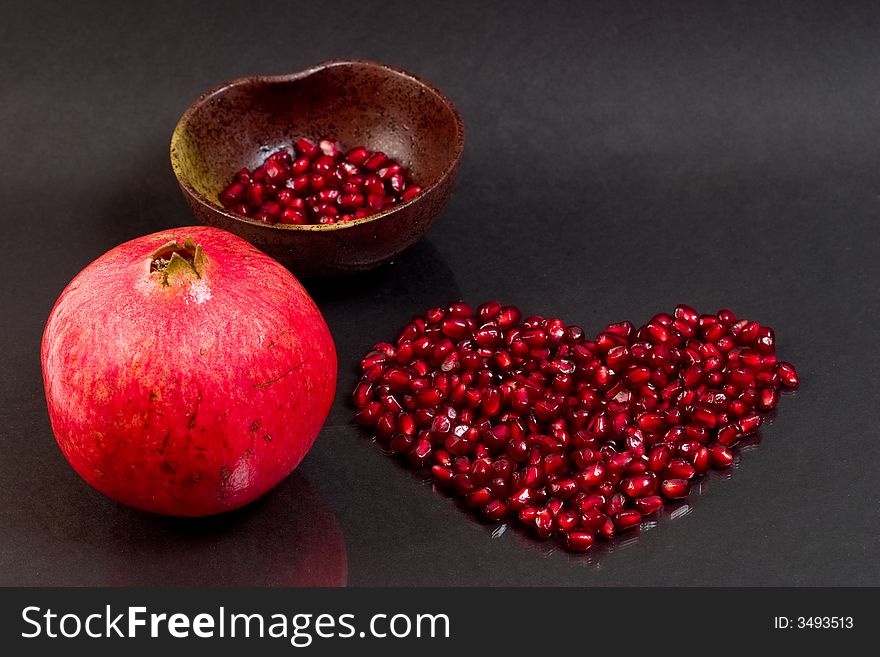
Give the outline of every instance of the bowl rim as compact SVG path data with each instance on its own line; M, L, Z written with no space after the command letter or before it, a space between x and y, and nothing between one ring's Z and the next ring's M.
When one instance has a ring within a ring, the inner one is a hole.
M170 161L176 178L187 194L204 206L230 219L247 224L283 231L331 231L344 230L373 222L417 203L432 191L446 181L456 167L463 151L465 137L463 120L453 102L433 84L403 69L371 60L361 59L331 59L290 74L244 76L221 83L205 92L189 105L177 123L172 134L170 146ZM235 214L216 204L194 188L183 174L175 154L183 133L192 117L209 99L234 87L258 82L281 83L302 79L327 69L352 65L367 68L381 69L410 80L431 92L451 111L456 131L453 155L435 182L425 189L415 198L364 218L332 224L271 224Z

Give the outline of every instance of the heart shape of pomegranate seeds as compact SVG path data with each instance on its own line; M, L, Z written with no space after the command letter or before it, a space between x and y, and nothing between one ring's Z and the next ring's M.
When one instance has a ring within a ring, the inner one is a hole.
M643 518L660 511L665 501L687 497L692 482L712 468L728 468L734 460L733 448L741 439L757 431L766 413L776 408L781 388L796 388L799 378L791 363L777 361L775 331L726 311L701 315L691 307L679 304L673 314L659 313L639 329L627 321L612 324L590 341L581 328L536 315L523 319L518 308L488 301L476 309L458 301L414 318L401 332L395 344L379 343L361 360L362 375L353 393L357 423L373 429L376 439L417 468L429 469L435 481L492 521L516 517L541 539L558 536L569 551L587 551L597 535L608 539L640 524Z

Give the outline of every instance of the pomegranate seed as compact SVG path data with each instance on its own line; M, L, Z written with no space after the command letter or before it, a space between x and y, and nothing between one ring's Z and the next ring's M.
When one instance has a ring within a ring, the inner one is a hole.
M450 484L454 475L453 471L447 467L438 465L434 465L431 469L432 474L439 483L446 485Z
M510 509L506 504L497 499L492 499L486 506L483 511L484 515L489 518L495 520L500 520L504 518L508 515Z
M357 166L362 165L371 155L369 151L361 145L353 148L346 153L345 160Z
M755 432L761 424L763 419L761 415L757 413L750 413L740 419L738 426L739 432L743 435L749 435Z
M584 552L590 549L594 542L594 535L585 531L570 531L565 534L565 548L574 552Z
M725 468L731 465L734 460L734 456L731 450L723 445L716 445L711 446L708 450L710 455L712 466L719 468Z
M299 138L294 144L296 152L301 156L312 159L318 154L318 148L316 144L310 140L305 138Z
M401 202L405 203L417 197L422 191L421 187L417 185L412 185L404 190L400 196Z
M298 176L306 172L309 168L311 164L311 160L306 157L302 157L295 159L291 166L291 171L294 176Z
M444 320L441 325L441 329L444 335L454 340L461 340L470 334L472 328L470 323L468 320L460 318L451 317Z
M694 466L681 459L673 459L668 465L665 470L665 474L671 478L688 480L694 477L696 473Z
M643 474L626 479L621 482L621 488L629 497L636 498L647 496L653 493L657 485L656 476L652 474Z
M652 450L649 455L649 469L655 472L659 472L665 469L669 462L672 454L667 446L659 445Z
M352 209L363 206L365 199L362 193L347 193L345 194L340 194L337 201L340 207Z
M307 223L305 214L300 210L290 206L285 208L281 213L280 218L281 223L288 224L301 225Z
M363 162L363 168L368 171L374 172L381 168L387 161L387 156L381 152L374 152L367 160Z
M219 194L219 201L226 207L229 207L244 199L248 193L248 188L246 184L239 182L233 182Z
M664 417L658 413L644 413L638 420L638 425L641 430L651 433L659 432L665 425Z
M613 521L615 529L623 531L637 526L641 521L642 517L640 512L636 510L629 510L627 511L622 511L614 515Z
M410 180L409 172L397 162L389 161L385 154L371 152L360 145L343 154L341 144L325 137L316 142L301 137L294 142L295 159L286 148L274 153L252 171L240 169L226 188L218 194L218 201L225 208L235 213L271 223L278 221L287 224L331 224L363 218L412 199L421 189ZM368 172L380 171L382 175L362 175L362 167ZM301 211L284 213L284 209L292 206ZM339 213L335 205L345 211ZM275 213L276 206L282 207Z
M650 495L636 499L634 503L638 511L644 516L650 515L658 511L663 505L663 498L657 495Z
M492 301L475 308L460 301L433 309L406 325L395 344L377 344L361 361L362 376L353 393L357 423L373 428L374 435L416 467L429 468L436 481L489 519L500 520L512 515L543 540L556 533L567 548L572 541L587 550L597 534L608 539L662 509L663 500L687 497L691 483L712 467L729 468L734 462L733 444L758 429L764 414L778 404L780 387L798 382L792 365L776 361L773 331L723 310L714 315L700 315L688 306L678 306L673 314L658 313L639 330L628 321L610 325L591 342L580 328L565 325L561 320L538 316L524 317L517 308ZM317 215L329 201L342 208L348 195L386 194L399 165L388 162L373 175L361 177L351 192L329 184L322 190L310 189L304 205ZM289 195L276 195L265 203L286 204ZM270 220L271 205L262 212Z
M390 175L387 180L388 186L392 192L399 194L403 192L405 188L405 178L403 174L399 172L397 172Z
M338 143L334 140L325 138L318 141L318 147L324 155L333 159L337 158L341 153L341 149Z
M684 479L670 479L662 481L661 489L664 496L669 499L677 499L687 496L689 489L688 481Z
M777 405L779 397L779 393L777 389L768 387L761 390L758 395L757 405L760 410L765 411L770 411Z
M790 363L784 362L779 362L776 367L776 372L779 378L781 385L788 388L796 388L799 383L799 379L795 369Z

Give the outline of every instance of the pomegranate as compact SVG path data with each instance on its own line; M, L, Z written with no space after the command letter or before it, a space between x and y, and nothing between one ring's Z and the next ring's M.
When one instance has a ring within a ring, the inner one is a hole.
M42 368L51 424L59 446L74 469L97 490L125 504L156 513L183 516L209 515L242 506L270 490L298 465L312 445L328 413L335 392L336 358L334 343L323 318L307 292L286 269L242 239L213 227L189 227L160 232L127 242L107 252L80 272L61 294L50 315L42 340Z
M415 198L422 192L421 187L413 183L407 169L381 152L372 152L361 146L346 151L337 141L325 138L316 142L301 137L293 143L292 151L285 148L269 155L261 165L252 170L241 169L218 196L220 203L229 211L266 222L297 225L310 224L331 224L363 218Z
M554 318L526 317L516 308L489 301L475 309L458 301L416 317L402 329L395 343L378 343L361 361L362 375L353 392L357 423L372 428L376 439L414 466L430 470L435 481L492 521L516 518L542 540L555 534L569 551L590 550L597 534L605 538L639 527L644 517L657 513L666 501L688 497L692 482L712 468L725 469L734 463L733 446L758 430L768 412L777 406L780 388L797 388L799 381L794 365L776 359L774 330L736 317L729 309L702 315L682 304L672 314L660 313L639 329L629 321L612 324L590 341L581 329Z

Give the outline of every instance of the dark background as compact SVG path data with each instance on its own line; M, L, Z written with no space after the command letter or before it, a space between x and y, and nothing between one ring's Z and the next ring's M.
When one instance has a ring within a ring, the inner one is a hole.
M880 214L880 12L869 3L480 3L385 2L377 3L10 3L0 4L0 282L0 584L198 584L503 585L805 585L880 584L877 442L878 218ZM329 58L368 57L407 69L443 88L460 109L468 133L459 181L448 210L424 240L393 264L367 276L311 287L336 339L340 358L340 390L326 427L297 473L264 499L238 512L198 522L162 519L121 507L88 488L67 466L50 432L40 376L39 339L51 306L66 283L87 263L123 240L192 221L169 166L168 143L179 115L198 94L224 80L250 74L291 72ZM640 323L682 301L708 312L725 306L777 329L780 356L797 364L803 379L729 479L711 476L701 495L642 535L581 558L476 521L381 451L352 424L348 401L357 359L376 340L391 338L411 314L460 296L474 303L494 298L596 330L625 317Z

